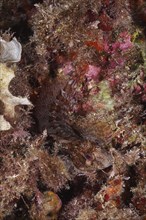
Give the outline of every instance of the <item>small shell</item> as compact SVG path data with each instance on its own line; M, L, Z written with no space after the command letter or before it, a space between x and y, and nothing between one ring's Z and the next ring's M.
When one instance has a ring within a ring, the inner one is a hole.
M19 43L15 37L10 41L8 42L4 40L1 37L0 40L0 62L4 63L5 62L9 62L13 63L18 62L21 60L22 47L20 43Z

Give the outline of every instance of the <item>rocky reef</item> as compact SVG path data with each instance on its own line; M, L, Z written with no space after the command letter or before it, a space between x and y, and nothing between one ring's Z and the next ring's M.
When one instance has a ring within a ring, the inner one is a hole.
M83 0L6 0L1 0L0 5L0 140L0 219L5 220L124 220L146 220L146 104L146 4L144 0Z

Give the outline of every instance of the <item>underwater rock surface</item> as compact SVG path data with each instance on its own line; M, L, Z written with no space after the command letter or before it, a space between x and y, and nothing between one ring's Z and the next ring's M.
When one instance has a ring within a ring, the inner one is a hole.
M0 5L0 13L1 17L0 24L0 220L7 220L127 220L146 220L146 100L146 10L145 1L141 0L98 0L69 0L20 0L1 0Z

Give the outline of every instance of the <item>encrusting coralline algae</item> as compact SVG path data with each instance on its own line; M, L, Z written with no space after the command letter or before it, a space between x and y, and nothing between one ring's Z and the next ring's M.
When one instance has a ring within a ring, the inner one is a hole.
M22 47L20 43L18 42L16 38L14 38L10 41L6 41L1 38L0 39L0 99L4 104L4 115L0 115L0 120L1 124L0 127L0 131L4 130L8 130L12 127L11 126L8 121L5 120L4 116L11 117L9 118L14 118L15 114L15 106L18 105L31 105L31 103L27 98L17 97L13 96L9 90L9 85L11 81L15 76L14 74L14 70L10 67L7 67L7 63L12 63L19 62L21 58Z

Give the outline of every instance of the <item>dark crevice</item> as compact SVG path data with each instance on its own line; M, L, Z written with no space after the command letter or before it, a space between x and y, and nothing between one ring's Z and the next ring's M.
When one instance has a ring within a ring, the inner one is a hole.
M125 184L124 191L121 196L123 203L124 204L129 207L131 202L131 200L133 196L133 194L131 190L132 188L137 186L137 181L138 177L137 177L138 175L136 171L136 167L134 166L132 166L128 168L127 174L126 176L130 178L127 180L125 180Z
M30 220L30 218L28 210L30 207L30 201L25 197L21 196L21 197L16 204L16 206L13 211L13 214L7 216L2 220Z
M35 4L39 3L43 3L43 0L29 0L30 3L34 5Z
M66 204L72 199L76 196L80 195L83 192L84 188L83 186L85 186L86 178L85 176L76 176L75 180L72 183L72 180L69 184L69 189L65 189L63 190L58 194L61 199L63 204L65 205Z
M29 37L33 35L33 32L28 23L26 20L20 20L20 22L19 22L15 25L11 27L11 31L14 32L14 36L19 39L21 39L19 40L23 43L25 43L29 41Z

